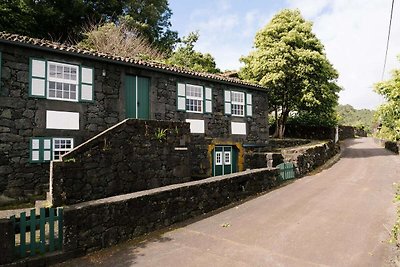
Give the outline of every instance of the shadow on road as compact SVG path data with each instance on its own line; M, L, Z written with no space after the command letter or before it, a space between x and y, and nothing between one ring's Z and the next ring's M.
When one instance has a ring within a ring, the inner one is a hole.
M353 148L350 147L346 148L342 155L342 158L367 158L385 156L391 156L396 155L395 153L388 151L383 148Z

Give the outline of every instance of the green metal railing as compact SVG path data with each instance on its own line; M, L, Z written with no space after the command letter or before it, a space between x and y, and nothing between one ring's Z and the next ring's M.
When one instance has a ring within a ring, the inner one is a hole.
M31 210L28 217L25 212L20 213L20 218L13 216L11 218L14 224L15 239L14 240L15 253L18 258L22 258L28 256L33 256L39 254L43 255L47 252L51 252L62 249L63 235L62 231L63 227L63 211L61 207L56 209L52 208L47 209L45 208L40 208L40 214L36 215L35 209Z
M280 176L281 180L285 180L294 179L295 178L294 165L293 163L282 163L278 165L277 164L277 168L279 168L280 172Z

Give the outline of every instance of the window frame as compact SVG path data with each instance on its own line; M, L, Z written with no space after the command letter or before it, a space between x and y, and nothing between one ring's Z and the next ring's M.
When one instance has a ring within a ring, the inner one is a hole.
M59 155L63 155L74 149L75 145L74 138L68 137L31 137L29 143L29 162L32 163L39 164L43 163L47 163L54 160L60 160L55 158L55 151L60 151L59 149L55 149L55 140L69 140L71 143L71 148L67 150L68 149L62 149L63 153ZM37 159L33 159L34 152L36 156L37 154ZM35 141L38 145L37 147L33 147ZM49 142L49 146L46 147L47 142ZM49 159L45 159L47 155Z
M200 114L204 113L204 87L199 85L187 84L185 84L185 108L186 112L193 113L200 113ZM190 104L188 105L188 100L197 101L201 102L200 103L200 111L197 111L188 109L188 106L190 107ZM195 89L199 90L200 94L200 96L192 96L187 93L191 91Z
M64 63L53 61L46 61L46 67L47 71L46 76L46 98L51 100L55 100L75 102L79 102L79 97L81 88L80 87L80 78L81 68L79 65ZM54 96L54 97L50 96L50 82L54 82L57 86L57 83L61 83L63 87L61 90L62 91L62 95L64 95L64 85L66 84L71 85L75 85L75 97L74 99ZM55 77L51 77L50 73L51 65L55 65L55 67L60 66L63 68L62 76L64 76L64 68L66 67L71 68L75 68L75 70L76 78L74 82L72 79L59 78Z
M74 147L74 140L73 138L69 138L55 137L57 138L52 138L52 160L60 160L61 156L65 154L72 150ZM70 143L71 147L69 149L65 148L56 148L56 141L70 141ZM57 157L56 159L56 152L65 152L57 155L58 159Z
M245 101L246 95L246 93L241 91L231 91L231 115L237 117L245 117L246 111L245 112L246 103L246 99ZM243 114L235 114L233 111L235 110L236 111L240 109L234 109L233 107L234 105L238 106L242 106L242 110ZM243 100L243 102L235 101L233 96L235 95L233 94L241 95Z

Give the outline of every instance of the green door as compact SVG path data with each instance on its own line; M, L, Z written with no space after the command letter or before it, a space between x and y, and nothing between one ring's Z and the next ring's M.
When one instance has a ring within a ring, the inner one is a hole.
M127 75L125 80L126 102L126 118L148 119L150 118L149 113L149 92L150 82L148 78Z
M238 155L236 148L235 148L231 146L216 146L213 153L213 176L223 175L233 173L237 171L237 153Z

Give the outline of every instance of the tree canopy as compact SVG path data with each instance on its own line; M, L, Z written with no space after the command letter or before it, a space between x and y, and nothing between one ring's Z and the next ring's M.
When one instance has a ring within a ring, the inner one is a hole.
M95 25L87 29L83 34L84 38L77 46L82 48L125 57L145 59L152 59L152 60L164 58L164 55L152 44L143 36L139 34L137 30L128 28L124 23L120 23L116 24L112 22L110 22L100 25Z
M82 30L89 24L97 25L101 22L119 22L124 19L130 27L135 29L142 35L148 39L150 43L154 43L160 50L170 53L178 40L178 36L177 32L170 30L171 25L170 20L172 13L168 6L168 0L59 0L5 0L0 2L0 31L22 34L38 38L49 38L63 42L68 41L73 42L82 40Z
M400 140L400 69L397 69L392 72L392 76L389 80L380 82L375 85L375 91L380 94L386 99L386 103L380 106L377 111L376 115L381 125L381 129L378 133L378 137L393 141ZM400 61L400 55L399 58Z
M340 105L337 107L338 119L338 123L341 125L351 126L364 129L366 132L370 133L372 132L372 128L375 121L374 117L375 111L367 109L355 109L353 106L349 105Z
M214 73L218 73L221 71L216 68L216 64L214 58L208 53L203 54L194 50L194 44L198 41L199 37L198 32L191 32L187 37L183 37L182 40L181 45L174 51L169 59L167 59L166 63L191 69L195 71Z
M339 75L325 56L323 45L312 31L312 23L304 20L299 10L293 10L285 9L275 15L272 19L264 28L257 32L254 43L255 48L248 56L242 57L241 61L245 64L239 73L241 78L258 83L268 89L269 97L269 103L271 110L275 111L277 127L274 136L283 138L285 126L290 113L294 111L305 116L310 115L317 117L317 121L328 119L335 121L335 108L337 104L340 88L335 82Z

